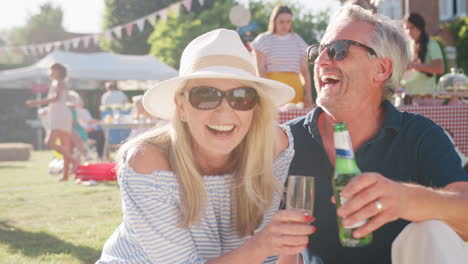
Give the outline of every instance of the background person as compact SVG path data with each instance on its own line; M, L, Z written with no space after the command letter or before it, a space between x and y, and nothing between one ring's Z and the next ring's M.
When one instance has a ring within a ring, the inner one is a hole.
M308 45L297 33L292 32L292 11L286 6L279 5L274 8L270 16L269 22L268 31L257 36L252 43L253 53L257 61L258 71L260 76L286 83L295 89L296 95L290 103L304 103L304 107L308 107L312 106L311 86L311 79L306 59L304 55ZM304 82L300 79L302 75Z
M416 13L411 13L404 18L404 27L410 38L410 61L407 67L408 71L403 82L406 90L410 94L413 99L426 98L431 98L437 89L436 82L436 74L444 74L444 64L441 49L437 41L430 39L425 27L425 21L423 17Z
M101 105L121 105L125 104L129 102L128 98L125 93L118 89L117 82L115 81L110 81L105 83L106 92L101 96Z
M70 172L70 165L72 164L76 166L79 162L73 158L72 153L71 135L73 127L71 110L67 107L66 103L68 92L68 88L66 84L67 70L65 66L59 63L53 63L49 69L49 77L52 82L46 99L38 100L27 100L26 103L28 107L35 107L41 105L48 105L47 113L47 117L49 120L47 123L50 130L46 135L45 142L50 149L54 150L63 155L64 161L63 177L59 180L68 180Z
M218 29L204 34L191 41L185 49L181 58L179 76L162 82L145 93L143 100L144 108L152 115L173 120L168 125L144 134L124 144L120 150L119 180L124 212L123 222L105 244L99 264L120 262L125 263L193 264L198 263L275 263L279 254L296 254L305 248L307 237L315 229L309 225L313 218L301 211L285 210L277 212L293 149L288 130L275 125L276 106L286 103L295 95L292 88L279 82L257 77L253 59L242 43L237 32L232 30Z
M295 153L290 169L290 175L313 175L315 179L315 213L317 231L311 236L305 257L309 264L319 258L326 264L337 263L376 264L406 264L405 257L414 263L466 263L467 250L462 239L468 240L468 177L461 167L461 162L452 144L441 127L423 116L397 110L388 100L399 85L408 60L405 33L399 24L384 16L372 13L357 6L344 6L332 18L320 45L313 45L308 50L309 59L314 65L314 79L317 92L317 107L306 116L289 122L294 139ZM332 181L335 156L333 125L337 122L347 122L357 163L363 173L355 178L343 189L342 194L348 201L337 209L331 201L333 194ZM352 234L356 237L362 237L373 231L373 241L369 246L358 248L346 248L341 246L338 240L337 214L342 217L344 226L352 226L362 220L370 219ZM394 240L406 226L403 238L393 244L395 251L390 251Z
M94 119L88 109L85 108L83 101L80 96L75 103L75 109L77 116L77 122L83 127L87 134L87 137L95 141L96 147L97 157L98 161L102 161L104 157L103 156L103 152L105 140L105 136L103 130L99 126L101 122L100 120Z

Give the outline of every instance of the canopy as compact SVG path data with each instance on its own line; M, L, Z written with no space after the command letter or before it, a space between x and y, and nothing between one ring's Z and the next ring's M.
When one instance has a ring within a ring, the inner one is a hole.
M68 76L70 80L91 81L119 80L162 81L177 76L177 70L160 61L155 57L151 55L127 55L113 54L105 52L93 53L83 53L67 52L58 50L51 53L36 63L31 66L12 70L0 71L0 88L21 89L29 89L34 82L46 82L48 78L48 67L54 62L58 62L64 64L68 70Z

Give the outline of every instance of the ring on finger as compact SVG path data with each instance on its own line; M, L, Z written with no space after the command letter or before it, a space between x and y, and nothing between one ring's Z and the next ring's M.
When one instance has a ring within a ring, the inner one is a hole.
M376 207L378 212L381 212L383 210L383 206L381 202L379 201L375 201L374 203Z

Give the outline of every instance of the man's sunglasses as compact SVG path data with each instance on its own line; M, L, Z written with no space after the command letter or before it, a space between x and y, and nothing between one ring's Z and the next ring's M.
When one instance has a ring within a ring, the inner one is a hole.
M370 47L360 43L350 40L337 40L325 45L314 44L314 45L308 47L307 52L307 57L310 64L314 64L314 63L317 58L322 52L325 48L329 58L332 60L337 61L345 59L348 54L349 47L352 45L364 48L372 55L376 55L376 52Z
M246 111L254 108L258 101L258 95L255 89L250 87L243 87L237 88L224 92L218 89L213 87L203 86L197 86L199 87L194 87L189 90L188 95L189 101L194 108L202 110L208 110L213 109L219 106L225 97L232 109L240 111Z

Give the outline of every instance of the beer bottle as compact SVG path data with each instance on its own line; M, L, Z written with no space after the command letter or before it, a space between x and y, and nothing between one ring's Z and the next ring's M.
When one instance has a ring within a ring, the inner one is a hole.
M338 208L346 202L346 199L341 197L341 191L352 179L354 177L360 174L361 172L356 163L349 132L346 123L336 123L334 126L334 142L336 153L336 161L333 182L335 201L336 199L336 208ZM353 237L352 233L359 227L365 224L367 221L362 221L351 226L343 226L341 217L338 217L339 240L343 247L358 247L370 244L372 240L372 235L371 233L359 239Z

